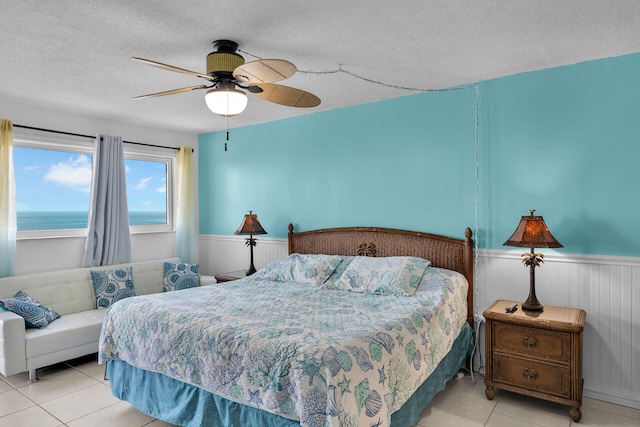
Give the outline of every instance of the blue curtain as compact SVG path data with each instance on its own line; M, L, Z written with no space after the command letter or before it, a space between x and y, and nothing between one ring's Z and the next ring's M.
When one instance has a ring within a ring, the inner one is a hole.
M13 126L11 120L0 119L0 277L13 276L16 253L16 234L17 230L16 221L15 186L12 157L13 137Z
M193 183L192 158L192 151L191 147L180 146L177 155L177 214L175 256L181 258L182 262L193 264L198 263L196 232L196 216L194 199L195 189Z
M96 135L93 163L91 201L89 211L88 232L83 263L83 267L123 263L131 261L131 248L129 224L123 147L121 137L117 137L105 135Z

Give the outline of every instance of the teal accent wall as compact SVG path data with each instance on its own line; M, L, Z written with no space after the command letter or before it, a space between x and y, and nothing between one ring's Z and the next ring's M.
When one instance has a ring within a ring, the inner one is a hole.
M480 204L481 243L483 247L500 248L515 229L520 217L532 209L544 217L550 232L566 247L557 251L566 253L640 256L640 189L638 172L640 164L640 53L512 76L485 82L481 86L480 121L481 125Z
M227 153L224 149L224 131L199 136L199 193L201 234L232 235L245 213L253 209L271 237L285 237L289 221L299 230L355 225L389 227L438 233L461 238L465 227L475 228L475 87L466 89L425 93L230 130ZM479 244L481 248L499 248L515 229L520 217L532 209L544 217L549 229L566 248L557 250L567 253L640 256L640 194L637 171L640 153L640 53L490 80L479 84L478 194Z
M199 180L200 234L230 235L238 228L245 212L254 210L271 237L286 237L288 224L293 223L297 230L349 226L376 226L434 232L462 238L466 227L474 222L475 90L466 90L416 95L313 114L252 126L231 129L228 151L224 152L225 132L201 135L199 139Z

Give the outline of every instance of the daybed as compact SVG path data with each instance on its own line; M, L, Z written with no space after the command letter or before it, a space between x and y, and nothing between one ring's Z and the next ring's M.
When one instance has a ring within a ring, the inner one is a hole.
M6 376L28 371L30 381L37 380L36 369L97 352L100 332L106 310L98 309L90 271L114 269L131 266L133 275L136 296L163 292L164 262L180 263L179 257L159 260L146 261L107 266L80 268L0 278L0 299L12 298L19 291L23 291L30 297L62 316L41 329L26 327L24 318L10 311L0 310L0 373ZM202 277L203 284L216 283L212 277Z
M114 395L152 416L174 424L189 426L410 426L417 422L420 412L465 363L473 347L472 316L472 232L467 228L464 240L414 232L377 228L342 228L295 233L289 225L289 256L265 267L252 276L206 288L196 288L170 294L152 295L119 301L109 309L101 332L99 362L107 364L106 374Z

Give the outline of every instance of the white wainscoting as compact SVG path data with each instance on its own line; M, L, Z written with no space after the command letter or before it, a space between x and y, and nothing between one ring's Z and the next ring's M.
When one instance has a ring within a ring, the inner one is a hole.
M563 254L559 252L545 252L544 264L536 270L536 289L538 298L542 304L581 308L587 312L583 349L584 396L640 409L640 258ZM523 250L480 250L478 254L476 309L479 314L498 298L524 302L529 292L529 270L523 266L520 256ZM200 235L199 242L201 272L211 274L246 269L249 265L249 249L245 244L245 239L239 236L222 236ZM288 254L287 239L259 238L254 250L254 265L258 269ZM480 328L480 354L484 357L484 330Z
M587 314L583 342L583 362L584 396L640 409L640 258L566 254L558 252L545 252L544 262L540 268L536 268L536 294L542 304L585 309ZM529 292L529 270L522 264L520 255L524 251L480 250L479 255L477 297L480 314L497 299L507 299L524 302Z
M199 261L201 274L213 275L221 273L248 269L250 264L250 249L246 245L246 239L242 236L227 236L199 235ZM278 259L288 256L288 239L279 239L256 236L257 243L253 250L254 254L254 267L259 269Z

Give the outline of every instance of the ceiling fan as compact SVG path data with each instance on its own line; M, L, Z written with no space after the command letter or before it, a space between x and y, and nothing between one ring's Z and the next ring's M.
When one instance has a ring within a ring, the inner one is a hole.
M230 40L217 40L212 43L213 51L207 55L206 64L206 74L201 73L138 57L132 57L133 60L139 61L162 69L194 76L207 80L207 84L197 85L139 96L132 99L140 99L169 95L204 89L208 89L205 95L205 101L210 110L224 117L228 117L241 113L247 105L246 91L264 100L282 105L301 108L317 107L322 101L315 95L304 90L272 83L286 79L294 75L297 67L291 62L281 59L261 59L245 63L244 58L237 52L239 44Z

